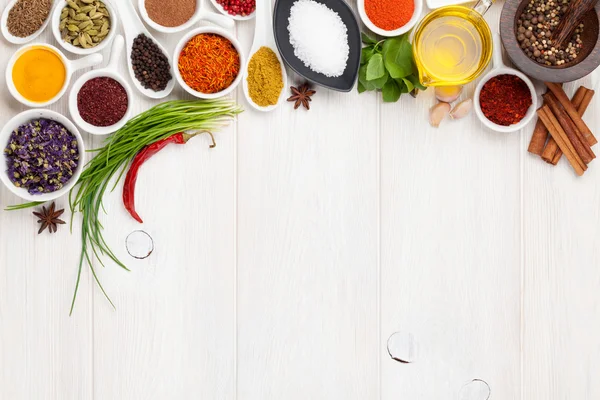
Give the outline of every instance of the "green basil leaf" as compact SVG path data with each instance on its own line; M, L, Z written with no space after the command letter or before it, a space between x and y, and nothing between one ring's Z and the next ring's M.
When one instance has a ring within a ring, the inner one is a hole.
M385 85L389 78L389 74L386 70L384 74L384 75L380 78L369 81L375 86L376 89L382 89L384 85Z
M382 90L383 102L395 102L399 99L401 95L401 91L396 81L392 79L387 81Z
M375 36L364 32L361 33L361 38L363 43L369 45L376 44L377 42L377 40Z
M365 90L369 91L376 90L376 87L369 81L368 81L366 77L367 65L364 65L359 68L359 75L358 77L359 81L363 86Z
M380 78L384 75L385 69L382 54L374 54L370 59L367 65L366 77L368 81Z
M425 90L428 88L424 86L423 86L420 81L418 77L418 75L409 75L409 76L405 78L410 81L413 85L415 89L416 88L420 90Z
M414 89L414 87L413 83L409 80L405 78L402 78L402 81L407 88L407 91L410 92Z
M365 92L366 90L366 89L363 84L359 81L357 87L358 92L359 94Z
M388 70L392 78L397 79L404 78L412 74L414 66L413 61L412 48L407 35L404 35L399 37L389 39L384 42L383 47L383 52L385 68Z
M375 52L373 46L370 46L362 48L361 53L361 65L368 63L371 58L374 54Z

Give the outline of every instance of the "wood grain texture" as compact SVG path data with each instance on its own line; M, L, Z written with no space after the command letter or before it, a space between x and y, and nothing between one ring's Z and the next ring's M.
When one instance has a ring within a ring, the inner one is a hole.
M269 115L247 110L234 125L216 133L217 148L208 150L208 139L200 136L184 146L169 146L142 168L138 182L138 210L146 223L139 225L122 210L120 185L106 199L106 239L132 271L94 264L118 310L112 310L85 270L74 317L68 317L80 246L77 231L37 236L35 220L30 211L0 212L0 400L209 399L240 400L342 399L347 400L438 399L483 400L458 396L464 384L479 377L491 386L492 399L552 400L600 398L600 333L599 184L594 161L584 177L577 179L564 160L554 168L525 152L533 126L512 135L487 131L472 115L460 121L444 121L438 130L428 127L427 111L434 103L432 91L388 105L376 94L338 93L318 89L309 113L285 104ZM413 364L399 364L388 357L385 341L396 331L412 332L418 346ZM124 249L127 234L144 228L155 240L155 252L146 260L133 260ZM0 82L0 123L24 109L8 97L4 81ZM236 23L243 49L250 50L254 22ZM170 52L182 35L156 35ZM19 201L0 187L0 208ZM2 41L0 59L7 60L17 47ZM139 97L133 102L136 114L155 103ZM589 112L585 119L594 132L600 129L600 118ZM582 82L598 91L598 71ZM496 4L485 18L497 21L501 4ZM89 148L101 145L101 139L83 135ZM51 108L68 115L65 98ZM240 88L233 97L246 107ZM48 30L40 40L55 44ZM184 96L178 88L170 98ZM473 95L471 84L462 96ZM291 73L290 84L301 82Z

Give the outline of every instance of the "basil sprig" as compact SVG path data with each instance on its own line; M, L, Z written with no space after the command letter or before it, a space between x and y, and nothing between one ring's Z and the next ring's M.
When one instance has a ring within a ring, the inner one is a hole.
M412 46L408 39L409 33L400 36L379 40L375 37L366 33L361 33L362 41L366 46L362 48L361 59L361 65L359 70L358 93L381 90L384 102L396 102L403 93L409 93L416 89L425 90L419 81L418 72L413 59Z

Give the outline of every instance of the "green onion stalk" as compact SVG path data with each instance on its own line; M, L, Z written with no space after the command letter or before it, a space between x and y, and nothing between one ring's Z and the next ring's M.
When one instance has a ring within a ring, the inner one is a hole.
M92 259L96 258L103 267L102 256L106 256L123 269L130 271L117 257L109 247L102 234L103 227L100 221L100 210L104 210L102 200L112 178L118 173L118 177L110 192L115 189L136 154L146 146L180 132L199 131L212 131L224 126L243 110L233 101L225 98L216 100L178 100L162 103L135 117L106 140L104 147L88 151L96 153L95 157L87 163L78 181L69 194L69 202L72 213L71 224L72 229L74 215L78 210L82 215L82 229L81 234L82 246L75 289L70 310L71 316L77 296L83 265L87 263L96 282L104 295L113 307L115 306L101 284L92 263ZM16 210L39 205L39 201L8 207L7 210Z

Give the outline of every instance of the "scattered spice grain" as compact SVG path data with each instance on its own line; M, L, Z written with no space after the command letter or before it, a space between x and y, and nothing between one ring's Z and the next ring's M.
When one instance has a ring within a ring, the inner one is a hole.
M132 68L136 78L142 85L146 89L150 89L157 92L165 89L168 83L172 78L170 70L169 60L156 43L144 34L139 34L134 40L131 54Z
M7 26L9 33L14 36L22 38L30 36L40 29L49 16L52 6L52 0L18 0L9 12L7 20Z
M366 14L371 22L378 27L384 30L390 31L398 29L407 24L412 17L415 11L414 0L365 0L364 6Z
M192 18L196 11L196 0L145 0L145 7L150 19L160 25L167 27L177 27L182 25L189 21Z
M509 126L517 123L523 119L532 103L532 99L531 92L528 86L522 79L515 75L509 74L503 74L494 77L485 83L481 90L479 97L480 106L483 113L487 119L496 124L504 126Z
M280 95L283 88L282 71L281 65L274 51L268 47L262 46L251 58L248 67L248 78L247 76L248 91L251 98L258 106L265 107L277 104Z
M226 38L220 35L211 33L202 33L193 37L182 49L178 62L178 68L182 78L187 85L195 91L208 94L217 93L227 88L234 82L240 71L240 57L238 52L232 43Z
M111 126L119 122L126 114L128 107L128 98L127 93L123 86L117 81L109 77L98 77L87 81L82 87L78 93L77 98L77 104L80 115L85 122L98 127L102 127Z

